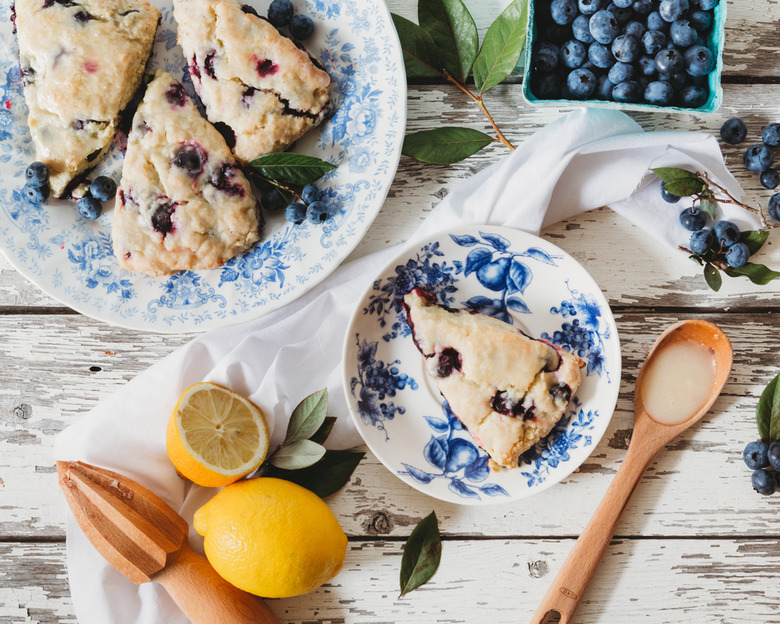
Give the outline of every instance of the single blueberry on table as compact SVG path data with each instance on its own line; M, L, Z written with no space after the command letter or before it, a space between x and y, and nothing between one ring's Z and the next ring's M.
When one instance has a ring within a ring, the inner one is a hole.
M770 198L768 204L768 211L773 220L780 222L780 193L777 193Z
M591 34L597 42L604 44L609 44L620 34L620 28L617 20L614 14L606 10L600 10L591 16L589 24Z
M720 131L720 135L723 141L730 144L738 144L745 140L747 133L747 127L743 120L735 117L727 120L722 126Z
M50 172L48 166L41 162L32 162L26 169L25 174L26 183L31 186L38 188L42 187L48 184L50 176Z
M614 86L609 80L607 75L601 75L598 79L596 93L597 97L601 100L612 100L612 90Z
M266 210L272 212L281 210L285 206L286 202L285 197L275 188L263 193L261 197L261 204Z
M572 22L572 33L575 39L586 44L592 44L595 40L590 32L589 23L589 17L585 15L580 15Z
M758 470L766 467L770 465L768 459L768 446L761 440L757 440L747 444L743 452L743 459L747 467L753 470Z
M576 0L553 0L550 6L551 17L556 24L563 25L567 25L572 23L576 17L578 12L578 6Z
M780 470L780 440L774 440L769 446L767 453L767 457L769 465L773 469L777 471Z
M760 178L760 182L765 188L770 189L775 189L780 183L780 174L777 169L769 169L761 173Z
M724 220L715 223L712 229L716 244L720 245L721 249L726 249L737 243L739 239L739 228L732 222Z
M573 40L569 40L562 45L560 49L560 60L561 64L571 69L575 69L579 67L585 62L587 54L587 50L585 46L581 41Z
M316 224L324 223L328 218L332 217L335 212L329 205L329 204L323 201L315 201L309 205L306 211L306 217L309 222Z
M689 19L694 28L701 34L707 33L711 29L713 22L713 18L712 14L702 10L696 10L689 15Z
M734 268L739 268L743 266L748 262L750 255L749 249L745 243L741 242L738 242L728 248L725 258L728 265Z
M682 211L679 218L681 224L686 230L693 231L697 231L702 229L705 227L707 218L706 214L702 211L693 207L689 207Z
M708 98L708 90L704 87L693 85L687 85L679 93L680 103L682 107L695 109L703 106L706 102Z
M289 22L289 30L292 37L300 41L304 41L312 36L314 29L314 24L311 18L305 15L297 14L292 17Z
M687 47L692 45L696 42L699 35L697 31L688 19L678 19L671 24L670 29L670 39L678 46L683 47Z
M606 6L609 3L605 0L579 0L578 4L579 12L583 15L587 16L592 15Z
M302 189L301 196L304 203L308 205L309 204L320 199L321 195L320 189L314 184L308 184Z
M96 220L102 213L102 204L98 199L88 194L78 200L77 205L79 213L85 218L89 220Z
M655 63L654 58L647 56L641 56L637 62L637 66L641 75L648 78L652 78L656 77L657 71Z
M649 84L644 91L644 99L647 103L659 106L667 106L671 104L674 96L674 91L669 83L664 81L654 81Z
M680 196L672 194L665 189L665 182L662 183L660 187L660 192L662 199L668 203L677 203L681 198Z
M105 201L110 201L116 195L117 187L116 183L112 178L105 176L99 176L90 184L90 194L96 199L102 202Z
M689 8L689 4L688 0L661 0L658 8L658 12L664 20L671 23L682 17Z
M23 186L22 192L23 196L29 201L33 203L41 203L46 201L50 194L50 189L48 185L37 187L28 183Z
M666 43L666 39L665 34L659 31L649 30L642 36L642 43L646 54L654 57L661 49L663 49Z
M590 70L579 68L570 72L567 78L566 85L571 96L576 99L586 99L593 95L597 84L595 76Z
M296 225L302 224L306 218L307 208L303 203L296 203L288 204L285 208L285 216L286 220Z
M658 52L655 57L656 66L659 72L673 74L680 72L684 69L684 64L683 55L676 49L665 48Z
M780 146L780 124L776 123L770 123L764 130L762 134L762 140L765 145L772 147L776 147Z
M776 481L774 473L766 470L755 470L752 475L751 480L753 489L760 494L765 495L770 495L774 493L776 489Z
M617 62L610 69L608 73L609 80L614 84L617 85L623 82L634 80L636 73L636 71L633 65L627 63Z
M630 21L624 28L624 33L622 34L630 35L641 41L642 38L647 31L646 26L640 22L636 21Z
M744 159L745 167L752 172L760 173L770 168L774 160L774 154L770 148L763 144L754 144L745 152Z
M690 249L694 254L703 255L711 248L714 242L712 231L705 228L692 233L689 244Z
M273 0L270 5L268 11L268 21L273 25L277 27L286 26L290 21L294 13L294 9L291 0Z
M589 46L588 55L589 60L597 67L602 69L606 69L612 66L616 61L609 47L599 42L594 42Z
M658 11L654 11L647 15L646 23L649 31L656 31L664 33L668 32L669 28L669 23L663 19Z
M640 50L639 40L635 37L631 35L620 35L612 42L611 49L613 55L618 61L626 63L632 63L639 58Z
M715 67L715 59L711 51L706 47L702 45L694 45L685 50L683 55L686 72L690 75L695 77L708 75Z
M624 103L633 103L640 102L642 98L643 90L639 83L633 80L628 80L615 85L612 91L612 97L614 101Z

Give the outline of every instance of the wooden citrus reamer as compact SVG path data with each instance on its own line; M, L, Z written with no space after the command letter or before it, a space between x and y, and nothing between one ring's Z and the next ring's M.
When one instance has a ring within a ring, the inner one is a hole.
M572 624L574 614L615 531L618 522L640 478L656 454L671 440L702 418L719 395L728 378L732 364L732 347L726 335L714 324L701 320L690 320L677 323L666 329L655 342L637 378L635 389L635 425L624 461L596 511L583 531L531 620L531 624L544 624L551 613L560 613L560 624ZM711 349L716 368L708 400L696 413L682 423L671 425L661 424L652 419L645 408L642 396L642 382L649 363L665 347L677 341L695 341Z
M79 525L92 544L109 563L136 584L152 581L162 584L187 617L196 624L278 624L278 620L262 600L235 587L220 577L205 558L191 550L188 541L188 526L185 520L157 495L126 476L81 462L61 462L57 463L59 483Z

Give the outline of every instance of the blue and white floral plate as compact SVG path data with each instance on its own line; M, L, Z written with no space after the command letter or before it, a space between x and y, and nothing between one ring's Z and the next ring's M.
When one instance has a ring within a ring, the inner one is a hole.
M110 235L112 212L109 206L96 222L80 218L73 202L50 201L42 207L23 199L24 169L35 158L28 131L18 63L18 50L9 19L0 21L0 75L5 79L0 85L0 248L18 271L55 299L89 316L124 327L163 332L201 331L258 317L293 300L325 278L357 245L380 209L397 167L405 128L406 88L401 49L384 0L294 0L295 9L314 18L315 34L306 46L323 61L334 82L331 92L335 116L297 142L295 151L320 157L339 166L321 181L326 201L338 203L339 213L323 225L290 226L280 214L267 215L266 236L253 250L214 270L181 272L169 278L156 278L120 270L112 253ZM170 0L155 0L163 15L149 69L162 67L192 90L180 47L176 43L176 29ZM119 181L123 157L115 147L93 175L106 174ZM270 0L249 0L261 15L266 13ZM12 0L0 0L0 15L9 16Z
M589 456L607 428L617 400L621 374L621 357L617 330L608 304L595 282L576 260L548 241L517 230L491 226L464 226L442 233L406 249L380 272L359 302L349 328L344 349L344 385L351 414L365 442L390 471L410 485L433 497L460 504L492 504L524 498L555 484L575 470ZM531 336L544 338L578 355L586 362L580 387L566 413L552 432L521 457L518 469L492 472L487 465L488 455L474 443L425 374L422 357L414 345L401 303L404 294L418 285L434 293L441 304L456 308L467 308L492 315L518 327Z

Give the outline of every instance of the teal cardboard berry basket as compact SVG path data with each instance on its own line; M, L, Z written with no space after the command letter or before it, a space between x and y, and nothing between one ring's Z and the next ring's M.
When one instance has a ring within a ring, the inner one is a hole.
M727 9L727 0L721 0L713 12L713 25L706 37L706 43L715 56L715 67L708 77L709 96L706 102L698 108L690 108L678 106L660 106L644 103L622 103L591 98L583 100L571 98L545 99L538 98L532 91L532 82L534 77L533 60L533 49L538 36L535 14L535 0L528 0L528 18L523 87L523 96L530 105L537 106L563 107L568 106L588 106L613 109L660 112L673 111L700 113L711 113L717 111L722 104L723 94L721 83L723 64L723 53L725 38L725 25Z

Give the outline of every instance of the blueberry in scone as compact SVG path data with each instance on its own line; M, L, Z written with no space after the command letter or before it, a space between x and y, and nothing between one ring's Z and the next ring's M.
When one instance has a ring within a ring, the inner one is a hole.
M195 104L180 84L164 71L157 70L136 112L128 138L127 150L114 213L112 235L114 252L122 268L154 275L166 275L181 270L219 267L234 256L251 248L259 239L262 226L262 218L249 184L219 132L200 115Z
M489 316L465 310L454 310L437 304L434 295L420 288L415 288L404 296L404 304L415 344L424 357L427 371L442 395L478 445L490 455L492 466L517 468L519 456L548 434L560 419L580 384L582 361L575 356L544 341L532 339L509 324Z
M299 49L293 41L279 33L271 23L246 10L236 0L174 0L174 16L178 26L178 40L184 52L195 87L204 105L209 119L222 132L240 164L245 164L262 155L283 150L324 119L329 111L330 76L315 64L306 51Z
M160 11L144 0L15 0L17 36L25 98L29 110L28 121L37 160L49 166L51 193L59 198L74 178L97 163L111 145L121 113L128 105L140 84L160 16Z

